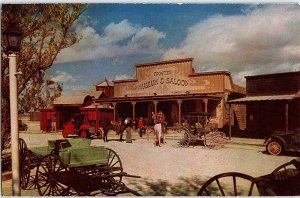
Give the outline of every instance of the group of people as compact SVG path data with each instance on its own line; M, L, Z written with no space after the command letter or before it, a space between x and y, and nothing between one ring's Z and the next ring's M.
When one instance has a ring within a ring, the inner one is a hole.
M137 125L139 132L141 138L143 134L147 133L147 138L149 141L149 128L150 126L154 126L154 145L160 147L162 143L166 143L165 140L165 131L166 127L165 122L165 116L163 112L159 111L156 115L153 111L151 117L150 122L147 123L148 127L148 128L144 126L143 120L142 117L138 120ZM135 125L135 121L128 117L124 120L121 120L121 124L119 132L118 132L120 136L120 140L122 143L123 139L123 133L126 133L126 143L132 143L132 136L133 126ZM107 140L107 134L109 129L108 125L109 124L104 122L103 124L102 122L104 134L103 140L106 142Z

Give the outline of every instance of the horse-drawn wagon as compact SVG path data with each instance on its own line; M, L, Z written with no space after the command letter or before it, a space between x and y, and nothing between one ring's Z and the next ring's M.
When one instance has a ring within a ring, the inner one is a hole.
M178 129L178 132L182 134L182 137L180 141L179 140L179 145L183 147L188 147L191 142L202 141L204 145L210 148L218 148L223 146L228 140L225 134L225 133L218 131L218 128L217 123L212 121L210 113L205 113L201 112L201 113L192 112L187 114L183 116L183 122L182 126Z
M28 148L24 140L19 138L20 162L20 168L21 188L37 188L40 196L54 196L77 195L91 195L99 193L110 195L115 195L125 193L130 193L134 195L140 195L139 193L127 187L122 181L122 177L130 177L139 178L139 176L130 175L124 172L123 171L122 163L120 158L114 150L101 146L91 146L91 139L73 138L68 139L48 140L48 146L42 147L36 147Z

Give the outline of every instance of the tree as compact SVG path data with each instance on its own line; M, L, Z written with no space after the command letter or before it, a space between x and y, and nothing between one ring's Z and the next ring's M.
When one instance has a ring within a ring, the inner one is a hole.
M6 28L11 16L13 16L15 21L19 24L24 33L21 45L21 50L19 54L17 63L18 70L24 74L18 77L18 95L23 97L29 94L31 98L36 97L43 81L44 75L44 71L50 68L61 50L70 47L80 40L80 36L75 33L73 26L75 22L85 10L88 6L85 4L2 4L2 22L1 27L4 32ZM8 75L8 60L4 53L6 49L2 42L2 50L1 85L2 93L1 97L2 130L2 149L6 144L10 133L9 110L9 80L6 76Z
M52 105L55 99L56 98L60 96L63 90L63 85L59 83L55 83L55 84L51 86L47 86L44 82L43 84L39 84L36 86L31 87L23 91L21 96L19 99L19 110L23 110L24 112L35 111L40 110L38 109L50 108ZM31 97L34 96L36 97Z

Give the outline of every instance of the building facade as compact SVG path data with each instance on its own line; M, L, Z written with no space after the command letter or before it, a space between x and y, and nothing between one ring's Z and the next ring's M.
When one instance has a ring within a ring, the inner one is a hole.
M230 72L224 71L207 72L195 73L192 64L193 58L180 59L135 65L136 71L136 79L131 79L114 81L113 97L107 98L101 98L95 101L100 104L111 103L114 107L114 119L129 117L136 119L142 117L146 122L151 116L151 112L162 111L165 115L168 126L174 126L181 125L183 115L192 112L204 112L211 113L218 121L218 127L221 128L228 123L228 110L226 107L226 102L228 98L239 98L245 95L245 89L233 83Z
M266 138L273 132L276 130L286 131L298 128L300 128L300 72L288 72L284 73L278 73L261 75L251 76L246 76L246 87L247 95L246 97L229 101L228 104L242 105L246 105L246 130L251 134L250 137Z
M89 90L81 91L74 92L68 95L64 95L59 97L55 99L53 103L52 108L46 109L40 109L40 129L44 131L51 131L51 122L53 117L55 118L57 130L63 130L64 126L68 121L73 120L76 128L79 128L83 122L96 122L96 128L101 125L101 121L105 119L113 120L113 110L111 106L107 105L103 105L95 104L94 101L95 99L112 97L111 96L113 88L113 84L105 79L104 81L96 85L95 88Z

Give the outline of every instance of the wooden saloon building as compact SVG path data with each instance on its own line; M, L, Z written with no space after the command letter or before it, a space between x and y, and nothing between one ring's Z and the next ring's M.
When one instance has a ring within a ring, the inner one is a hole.
M230 72L224 71L204 72L196 73L192 66L192 58L173 60L135 65L136 71L136 79L131 79L114 81L113 97L101 98L94 100L98 103L103 104L112 104L114 111L114 119L129 117L136 119L142 117L146 122L148 118L151 118L151 112L156 112L161 110L166 116L166 120L169 126L181 125L183 115L190 112L205 112L212 113L214 117L218 119L218 127L221 128L228 123L228 108L226 108L226 102L228 98L239 98L245 95L245 89L233 83Z

